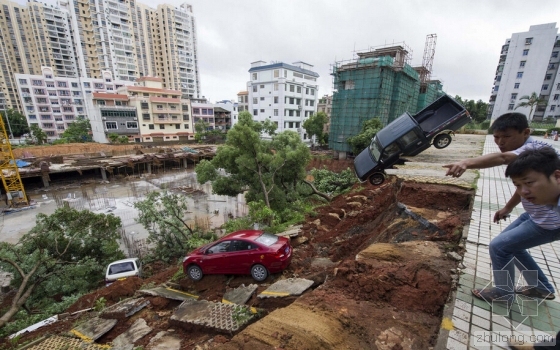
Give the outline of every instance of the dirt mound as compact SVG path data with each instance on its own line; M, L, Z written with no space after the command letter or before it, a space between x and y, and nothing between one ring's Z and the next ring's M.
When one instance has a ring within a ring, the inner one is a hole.
M324 156L320 157L313 157L309 163L306 168L308 171L314 169L321 169L325 168L331 171L338 173L348 168L353 169L353 160L341 160L333 159L328 156Z

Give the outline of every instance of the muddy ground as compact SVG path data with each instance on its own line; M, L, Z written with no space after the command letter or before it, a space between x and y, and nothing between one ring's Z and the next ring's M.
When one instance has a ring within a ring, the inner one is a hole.
M180 302L150 296L150 306L129 318L120 320L114 328L96 342L107 345L139 318L143 318L153 330L134 344L149 349L148 343L159 331L172 329L181 340L181 349L341 349L427 349L435 345L441 321L442 310L453 287L453 275L457 262L447 257L446 252L460 250L458 245L464 225L468 223L474 191L456 187L400 181L391 176L389 181L377 187L367 184L355 186L351 193L336 197L329 205L319 208L316 214L307 218L299 236L292 240L294 254L290 266L283 273L270 276L259 288L247 304L262 310L262 317L236 334L223 334L203 329L189 330L170 324L168 320ZM152 277L143 280L127 279L82 297L67 312L72 312L92 307L97 299L104 297L109 305L131 296L142 286L155 285L169 281L179 268L162 266L149 266ZM219 301L228 289L254 283L250 276L208 276L196 283L183 276L175 287L199 295L201 299ZM255 296L276 280L291 277L309 278L315 282L312 288L299 297L259 299ZM21 344L48 334L64 334L83 319L93 317L90 312L40 329L21 338ZM406 205L406 211L398 203Z

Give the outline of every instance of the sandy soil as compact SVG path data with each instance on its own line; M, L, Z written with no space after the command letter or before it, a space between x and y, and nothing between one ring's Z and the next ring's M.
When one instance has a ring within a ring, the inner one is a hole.
M210 331L193 331L171 326L168 320L178 303L160 298L150 298L151 305L129 319L123 319L97 342L107 344L126 329L139 317L144 318L153 331L138 341L135 346L145 346L159 331L171 328L182 338L181 349L341 349L425 349L434 346L440 325L442 310L452 288L452 271L457 263L444 254L450 250L457 251L462 227L468 223L473 191L447 186L397 182L392 176L389 181L378 187L368 185L356 185L352 193L338 196L327 206L318 209L317 214L307 218L299 237L292 241L294 252L292 263L283 273L270 276L256 291L261 292L269 284L280 278L301 277L313 280L314 286L301 296L281 299L258 299L255 294L247 303L264 311L265 316L236 334L220 334ZM67 311L75 311L91 307L97 298L104 297L108 305L133 295L142 285L157 284L167 281L176 273L178 267L151 266L152 276L145 280L127 279L82 297ZM228 289L253 282L249 276L217 276L206 276L198 283L183 277L178 283L180 289L200 295L201 299L219 301ZM62 333L77 323L77 318L40 329L23 337L22 341L28 341L44 334ZM433 224L424 225L398 206L398 201Z

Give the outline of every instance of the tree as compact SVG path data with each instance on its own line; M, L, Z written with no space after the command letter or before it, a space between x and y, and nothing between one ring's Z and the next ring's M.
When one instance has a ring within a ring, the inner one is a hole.
M92 142L91 129L90 121L86 118L80 115L73 123L69 124L67 128L60 137L67 143L79 143Z
M528 121L532 120L533 109L534 110L536 106L546 106L547 102L546 103L546 99L539 97L539 95L535 92L533 92L530 96L528 95L523 96L518 99L521 100L527 100L524 102L519 102L515 108L516 109L520 107L530 107L530 109L529 113L527 117Z
M306 120L303 124L303 126L310 137L315 136L319 144L323 145L325 141L324 134L324 127L328 121L328 117L326 113L322 112L317 112L319 113L314 114Z
M26 117L24 115L13 109L9 109L1 112L3 121L8 135L13 134L10 136L19 137L30 132ZM6 113L8 119L6 121Z
M41 145L47 142L47 134L40 128L38 124L31 124L30 129L30 131L32 139L36 144Z
M0 329L28 302L39 302L47 296L62 294L67 295L78 292L85 292L97 286L104 275L103 272L106 265L112 261L124 258L117 241L119 237L118 229L121 225L121 220L113 215L96 214L87 210L80 211L66 207L58 209L50 216L38 212L35 227L23 236L16 245L5 242L0 243L0 269L15 274L12 283L17 289L10 306L0 318Z
M134 207L139 210L139 216L137 222L143 225L149 233L149 242L156 245L153 253L158 259L162 259L168 261L181 256L193 249L207 242L199 233L186 222L187 202L186 196L165 192L152 192L147 195L146 199L135 203Z
M199 163L195 169L198 182L203 184L211 180L214 193L232 196L247 191L246 195L247 201L255 201L262 200L268 208L274 209L285 208L287 201L293 200L292 196L297 192L296 187L305 177L305 167L310 159L310 152L297 133L289 130L275 135L276 126L268 120L261 122L253 120L250 112L244 111L239 114L239 122L228 132L225 144L219 147L215 156L211 161L204 160ZM261 134L268 134L272 140L261 139Z
M478 101L470 100L462 100L461 96L456 95L455 100L465 107L473 119L474 123L480 123L488 118L487 114L488 104L479 99Z
M195 128L195 139L198 143L202 143L206 138L209 126L209 123L206 122L202 120L199 121L198 120L194 126Z
M109 133L107 136L108 140L109 138L110 143L118 143L119 139L119 135L116 133Z
M373 118L364 122L360 133L347 139L347 143L351 146L354 154L355 155L359 154L361 151L369 146L373 137L374 137L376 133L382 129L382 125L381 121L377 118Z

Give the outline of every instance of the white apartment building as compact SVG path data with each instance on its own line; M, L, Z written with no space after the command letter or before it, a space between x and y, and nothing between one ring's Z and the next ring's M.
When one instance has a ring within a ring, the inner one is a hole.
M529 117L530 107L515 108L520 102L527 101L519 99L524 96L529 96L534 92L547 102L546 106L539 106L533 109L532 119L537 121L547 118L560 118L560 72L558 68L560 61L560 38L555 22L531 26L527 32L513 33L511 38L507 39L501 50L500 58L496 73L493 89L491 93L488 112L490 119L495 119L503 114L514 111L523 113Z
M162 77L163 89L180 90L182 98L198 97L200 93L196 32L196 24L191 5L185 3L178 6L165 4L153 8L130 0L59 0L56 7L33 0L24 5L8 0L0 0L0 35L5 40L0 41L0 107L22 110L21 99L16 93L13 73L39 75L43 74L41 67L51 67L55 76L103 79L103 71L109 71L116 80L132 82L142 77Z
M23 107L23 112L29 125L37 124L44 130L50 140L58 139L68 126L79 116L88 117L89 104L93 93L106 92L113 92L122 86L134 84L133 82L118 80L114 80L110 71L102 71L103 78L80 78L58 77L54 75L54 70L50 67L42 67L42 75L20 74L15 74L18 95L21 96L21 103Z
M309 117L316 112L318 93L317 79L319 75L311 70L314 66L300 61L290 65L282 62L267 64L263 61L251 62L250 75L250 80L247 84L248 98L248 109L255 120L263 121L267 119L278 125L277 132L288 130L297 131L304 142L311 141L302 126L303 122Z

